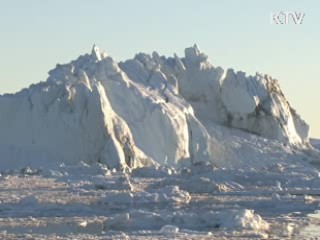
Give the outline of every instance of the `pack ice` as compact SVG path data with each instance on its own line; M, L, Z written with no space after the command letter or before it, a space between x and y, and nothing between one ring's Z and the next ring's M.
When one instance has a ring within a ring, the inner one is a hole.
M7 94L0 97L0 119L1 133L0 138L1 168L48 167L58 162L72 164L81 162L106 164L110 168L122 169L126 167L132 168L151 165L186 166L200 162L207 162L220 167L237 167L244 164L257 165L265 164L264 156L275 149L263 149L264 141L274 140L279 150L302 149L311 149L308 137L308 126L292 108L284 96L276 80L267 75L246 76L244 72L236 72L232 69L224 70L220 67L214 67L209 61L207 56L196 46L185 49L185 57L181 58L177 56L167 58L155 52L151 55L140 53L132 59L119 63L95 46L90 54L86 54L65 65L58 64L49 74L47 81L36 84L13 95ZM261 140L262 147L255 139L252 143L241 142L238 147L235 139L240 135ZM244 151L239 152L240 146Z

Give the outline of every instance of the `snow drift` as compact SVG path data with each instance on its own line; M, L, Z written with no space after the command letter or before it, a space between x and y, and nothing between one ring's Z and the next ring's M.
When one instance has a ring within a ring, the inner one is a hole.
M292 108L284 96L277 81L269 76L260 74L253 76L247 76L242 72L236 72L232 69L224 70L220 67L214 67L209 61L207 56L196 46L185 49L185 57L181 58L177 56L167 58L155 52L151 55L140 53L132 59L118 63L95 46L90 54L86 54L65 65L58 65L50 72L47 81L34 85L15 94L0 96L0 124L1 128L0 143L0 168L33 167L42 167L59 163L75 164L82 161L90 164L96 162L105 164L110 168L119 168L155 165L182 166L205 162L221 166L236 167L245 162L248 156L253 156L251 160L253 165L264 160L259 143L273 145L281 152L290 154L293 148L298 149L309 148L308 126ZM240 146L246 149L239 154L234 139L240 136L249 139ZM274 152L274 148L270 147L263 152L270 158L269 153Z

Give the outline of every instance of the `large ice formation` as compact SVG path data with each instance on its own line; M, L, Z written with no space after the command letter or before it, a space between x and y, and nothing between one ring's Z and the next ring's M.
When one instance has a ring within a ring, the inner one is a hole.
M185 55L182 59L177 56L167 58L155 52L151 55L139 53L132 59L118 63L105 53L94 46L91 54L82 55L76 60L64 65L58 65L50 72L47 81L36 84L15 94L0 95L0 119L1 133L0 138L1 168L11 168L25 166L45 166L59 162L72 164L82 161L88 163L104 163L110 168L136 167L154 164L158 165L181 166L205 162L223 166L236 166L245 161L248 155L259 160L251 161L263 161L258 142L267 139L281 143L278 147L285 151L285 145L299 149L309 147L308 126L292 108L284 96L276 80L267 75L246 76L244 72L236 72L232 69L224 70L220 67L214 67L209 61L207 56L196 46L185 49ZM254 141L258 146L243 145L247 154L239 154L232 137L244 134L247 139L258 137L260 141Z

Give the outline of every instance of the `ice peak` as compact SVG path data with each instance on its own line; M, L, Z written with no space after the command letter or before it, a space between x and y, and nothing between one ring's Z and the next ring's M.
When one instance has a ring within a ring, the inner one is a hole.
M92 50L91 54L95 59L96 60L100 61L101 60L101 56L99 48L94 44Z
M201 52L199 46L195 43L193 47L194 50L195 48L195 51L200 52Z
M96 44L94 44L91 52L91 55L95 60L100 61L105 58L107 57L107 53L103 51L100 50Z
M194 46L185 49L185 58L188 63L189 61L189 64L197 66L200 68L204 68L211 67L211 65L208 60L208 56L203 52L200 49L197 44L194 44ZM204 65L206 66L201 66Z
M189 57L193 58L198 56L202 54L202 53L199 48L197 44L194 44L193 47L186 48L185 50L185 54L186 58L190 58Z

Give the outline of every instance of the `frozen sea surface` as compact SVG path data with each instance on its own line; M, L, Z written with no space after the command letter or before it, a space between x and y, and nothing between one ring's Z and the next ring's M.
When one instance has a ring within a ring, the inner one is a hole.
M163 167L159 168L151 167L140 168L127 173L110 171L100 165L89 166L85 164L71 167L63 166L54 170L39 170L25 169L18 171L9 171L2 173L0 183L0 239L7 239L203 239L313 239L320 236L318 228L320 221L319 215L316 211L320 209L320 180L318 170L307 171L301 166L287 166L278 164L264 171L252 169L227 170L216 168L210 165L200 165L180 170Z

